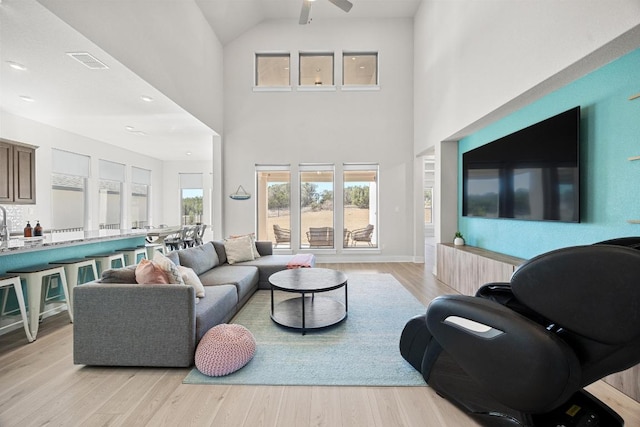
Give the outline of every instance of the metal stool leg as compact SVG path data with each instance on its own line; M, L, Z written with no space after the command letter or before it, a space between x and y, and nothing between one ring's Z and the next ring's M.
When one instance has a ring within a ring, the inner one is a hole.
M0 278L0 286L4 288L4 300L2 310L4 314L6 307L6 301L10 287L13 286L18 304L22 323L28 341L33 342L34 340L30 332L29 327L24 297L22 289L21 280L20 276L5 276ZM13 323L2 328L14 326L17 323Z

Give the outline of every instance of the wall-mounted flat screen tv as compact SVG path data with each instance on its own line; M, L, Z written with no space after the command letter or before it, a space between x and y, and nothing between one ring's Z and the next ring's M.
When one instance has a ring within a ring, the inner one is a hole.
M467 152L463 153L463 216L486 218L505 218L525 220L580 222L580 170L579 166L580 150L580 107L576 107Z

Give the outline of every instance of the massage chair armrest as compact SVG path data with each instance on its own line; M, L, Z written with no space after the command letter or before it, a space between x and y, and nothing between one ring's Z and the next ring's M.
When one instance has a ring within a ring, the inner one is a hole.
M569 346L554 334L535 322L494 301L476 297L451 295L434 298L427 311L427 325L434 339L479 386L494 398L511 408L532 413L547 411L562 403L579 388L580 376L579 361ZM429 374L423 365L423 375L428 378Z

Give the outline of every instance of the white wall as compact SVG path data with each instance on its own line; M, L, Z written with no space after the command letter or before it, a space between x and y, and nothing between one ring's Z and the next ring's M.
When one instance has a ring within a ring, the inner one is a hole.
M225 117L223 141L224 171L224 235L244 233L254 231L255 201L233 201L226 197L240 185L252 193L255 186L255 164L291 164L296 180L298 163L323 162L336 164L336 174L341 172L340 166L346 162L374 162L380 164L379 255L376 259L412 260L413 222L413 117L412 113L413 27L410 18L360 21L314 21L312 25L300 26L294 21L266 21L224 47ZM256 92L252 91L255 52L286 51L291 53L292 83L297 82L297 56L299 51L328 51L336 54L336 83L341 81L342 50L349 51L378 51L380 91L350 92L338 90L331 92L308 92L295 90L288 92Z
M526 0L500 0L488 1L466 0L450 1L424 0L415 18L414 27L415 152L420 153L435 146L439 172L436 179L436 218L441 221L436 233L436 241L450 241L456 228L457 190L457 175L451 177L451 170L457 170L457 157L449 146L441 146L442 141L457 138L542 96L572 79L625 52L605 49L598 54L601 63L591 58L581 70L574 65L640 23L640 3L636 0L576 0L554 1Z
M1 111L0 116L0 137L11 140L38 146L36 153L36 205L11 205L12 212L18 217L11 226L14 231L21 230L28 219L34 224L38 218L45 229L51 227L51 192L52 148L83 154L91 157L91 176L87 191L91 208L89 213L90 229L98 229L98 163L100 159L126 164L126 180L130 179L131 165L152 171L152 194L150 211L153 215L152 224L165 223L163 204L163 183L165 179L162 161L81 136ZM124 190L125 200L129 200L129 186L125 183ZM129 207L125 206L125 214Z
M223 119L222 86L223 66L222 62L223 48L194 0L167 1L89 1L39 0L42 4L101 48L216 132L222 133Z

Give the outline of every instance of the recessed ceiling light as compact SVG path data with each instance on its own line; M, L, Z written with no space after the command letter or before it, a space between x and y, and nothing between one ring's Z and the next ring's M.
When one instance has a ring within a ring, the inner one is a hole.
M21 95L20 97L23 101L28 102L35 102L35 100L29 96Z
M142 97L141 95L141 99L146 102L152 102L155 100L151 97L147 96L143 95Z
M192 152L188 151L186 153L187 157L188 156L192 155Z
M134 131L133 133L139 136L146 136L146 133L142 131Z
M26 71L27 69L27 67L19 63L12 61L6 61L8 65L12 68L16 70L22 71Z
M132 132L134 129L134 127L130 126L125 126L125 129L130 132Z

